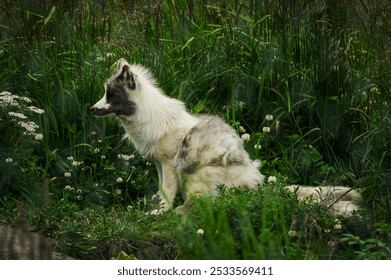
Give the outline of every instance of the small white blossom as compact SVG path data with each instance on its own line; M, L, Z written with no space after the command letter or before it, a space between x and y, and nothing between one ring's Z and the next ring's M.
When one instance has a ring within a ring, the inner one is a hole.
M95 148L93 152L94 153L96 154L100 152L100 149L99 148Z
M121 189L117 189L116 192L116 193L119 197L122 193L122 190Z
M259 150L261 149L261 145L259 144L255 144L254 147L254 149Z
M12 112L8 112L8 115L12 117L15 117L21 119L26 119L29 118L22 113Z
M277 182L277 178L274 176L269 176L267 182L270 183L276 183Z
M105 159L106 158L105 155L101 155L101 159Z
M80 201L81 200L83 199L83 196L79 195L75 197L76 199Z
M202 229L198 229L197 232L198 235L202 237L204 234L204 230Z
M133 208L134 207L130 205L128 206L127 207L127 211L131 211Z
M12 163L13 161L13 159L12 158L8 158L4 161L6 161L6 163Z
M297 236L297 232L293 230L289 230L288 232L288 236L293 237Z
M118 159L123 159L124 161L128 161L132 159L134 159L134 155L133 154L129 155L122 154L118 154Z
M45 111L42 109L38 108L34 106L29 106L28 108L33 112L39 114L43 114Z
M24 102L29 103L33 102L32 101L30 98L26 97L23 97L21 98Z
M83 191L81 189L77 189L76 191L78 194L82 194Z
M72 176L71 172L66 172L63 174L65 175L63 176L68 178Z
M242 133L241 139L245 142L251 141L250 140L250 134L246 133L244 133L243 135Z
M116 181L118 183L123 183L123 179L120 177L118 177Z
M38 141L42 141L43 139L43 134L36 134L35 136L35 140Z
M239 127L239 132L241 133L245 133L246 131L244 127L242 126Z
M270 127L263 127L262 130L264 133L270 133Z
M82 163L83 165L83 161L77 161L73 160L72 162L72 166L76 167L81 165Z
M24 134L30 135L34 134L34 133L38 128L39 130L39 126L35 124L35 122L30 121L26 122L22 121L20 121L19 120L18 125L22 127L26 130Z
M269 114L265 116L265 119L268 121L272 121L274 117L272 116L274 115Z
M340 221L339 220L335 220L337 221L335 225L334 224L334 229L338 231L342 229L342 225Z
M19 96L15 95L10 94L12 93L6 92L1 92L0 95L0 106L5 107L12 106L19 107L19 102L17 101L19 98Z
M70 185L66 185L64 188L65 191L72 191L72 187Z

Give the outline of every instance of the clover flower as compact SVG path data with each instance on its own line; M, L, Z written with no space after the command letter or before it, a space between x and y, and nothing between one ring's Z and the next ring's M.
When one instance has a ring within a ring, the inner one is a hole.
M264 133L270 133L270 127L263 127L262 130Z
M269 176L267 182L270 183L276 183L277 182L277 178L274 176Z
M246 133L245 133L241 135L241 139L245 142L251 141L250 140L250 134Z
M259 150L261 149L261 145L259 144L255 144L254 147L254 149Z
M36 134L34 138L36 141L42 141L43 139L43 134Z
M265 119L268 121L272 121L274 117L272 116L274 115L269 114L265 116Z

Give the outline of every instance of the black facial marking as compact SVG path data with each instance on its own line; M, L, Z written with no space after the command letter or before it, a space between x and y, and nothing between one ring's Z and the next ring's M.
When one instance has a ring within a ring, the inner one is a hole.
M106 91L106 95L107 103L109 103L111 112L109 113L114 113L118 116L129 116L134 114L136 110L136 104L128 99L127 93L126 92L124 88L120 85L116 83L112 83L114 84L107 85Z

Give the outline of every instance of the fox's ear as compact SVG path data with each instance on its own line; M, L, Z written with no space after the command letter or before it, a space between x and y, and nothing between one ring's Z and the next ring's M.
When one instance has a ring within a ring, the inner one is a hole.
M136 87L135 79L134 76L130 70L130 69L129 65L125 64L123 64L122 69L117 79L131 90L134 90Z
M117 63L116 67L116 71L120 72L119 71L123 68L123 66L128 64L129 63L125 60L127 59L121 58L117 61L116 65Z

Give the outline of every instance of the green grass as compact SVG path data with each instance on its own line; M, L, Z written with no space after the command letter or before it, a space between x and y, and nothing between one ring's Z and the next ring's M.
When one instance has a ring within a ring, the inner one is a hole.
M18 101L17 106L0 99L0 222L11 223L24 218L33 229L58 238L60 249L77 258L105 258L127 256L140 258L305 259L390 258L391 211L391 150L390 33L387 28L391 7L387 1L337 2L324 0L308 1L194 1L190 0L150 2L120 1L18 1L2 2L0 9L0 91L9 91ZM167 94L185 101L192 112L218 114L239 131L241 125L251 137L246 147L252 158L262 159L262 174L277 176L278 182L253 193L224 191L214 202L200 201L184 219L172 213L153 218L143 214L154 207L150 198L157 188L157 176L153 165L120 140L121 130L115 120L93 118L87 109L103 94L103 81L110 75L112 66L120 57L149 67ZM316 205L299 203L281 188L289 183L347 185L360 191L364 199L362 216L344 222L341 230L334 230L335 220ZM34 134L42 134L43 138L27 135L11 112L23 113L40 127ZM46 111L41 115L30 111L31 104ZM31 98L32 104L22 100L22 96ZM273 115L273 120L265 120L266 115ZM263 132L264 127L270 127L270 133Z

